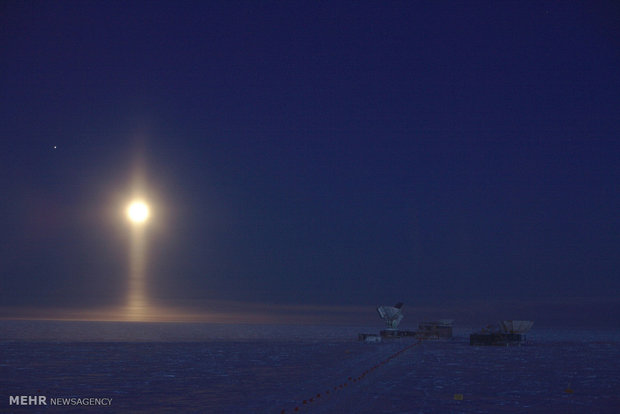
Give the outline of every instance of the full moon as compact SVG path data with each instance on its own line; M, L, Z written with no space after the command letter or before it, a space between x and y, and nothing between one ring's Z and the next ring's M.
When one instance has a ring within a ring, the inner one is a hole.
M147 220L149 216L149 209L147 205L143 202L139 201L134 201L128 206L127 211L127 215L130 221L137 223L141 223Z

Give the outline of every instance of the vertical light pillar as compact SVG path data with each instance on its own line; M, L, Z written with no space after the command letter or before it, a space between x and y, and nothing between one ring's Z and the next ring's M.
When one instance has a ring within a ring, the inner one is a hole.
M129 264L129 277L127 311L128 320L137 321L145 320L147 313L147 302L145 290L146 284L146 253L145 226L149 216L149 209L146 203L139 201L133 201L127 209L127 216L130 221L131 229Z

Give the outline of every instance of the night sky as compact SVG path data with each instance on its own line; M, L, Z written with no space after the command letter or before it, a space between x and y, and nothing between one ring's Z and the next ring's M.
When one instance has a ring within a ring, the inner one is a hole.
M123 306L127 298L129 225L123 214L131 195L132 174L140 168L153 216L147 226L147 288L151 305L204 312L221 303L242 307L325 313L332 309L370 309L370 319L375 305L404 301L406 306L448 311L504 302L541 311L561 308L618 323L620 282L620 9L616 2L407 2L109 1L5 1L0 7L0 193L0 317L47 317L56 309L88 310Z

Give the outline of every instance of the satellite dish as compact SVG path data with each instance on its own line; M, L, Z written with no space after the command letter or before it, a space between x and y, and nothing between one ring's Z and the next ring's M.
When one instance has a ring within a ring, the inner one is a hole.
M403 304L404 303L400 302L393 306L378 306L377 310L380 316L386 323L388 329L396 329L399 324L403 318L402 309Z
M533 325L534 321L520 320L505 320L500 322L500 326L503 332L513 334L522 334L526 333L530 330Z

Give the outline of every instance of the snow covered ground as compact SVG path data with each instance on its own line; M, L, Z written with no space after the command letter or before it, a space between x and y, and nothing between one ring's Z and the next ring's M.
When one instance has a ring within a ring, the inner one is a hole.
M620 333L605 331L531 330L528 345L519 347L469 347L466 329L457 330L454 340L419 342L406 338L373 344L357 342L357 332L376 332L379 328L185 324L0 321L0 412L32 413L63 412L115 413L119 412L292 413L296 412L319 413L582 413L620 413ZM112 398L112 406L76 407L9 405L9 395L40 395L48 397Z

